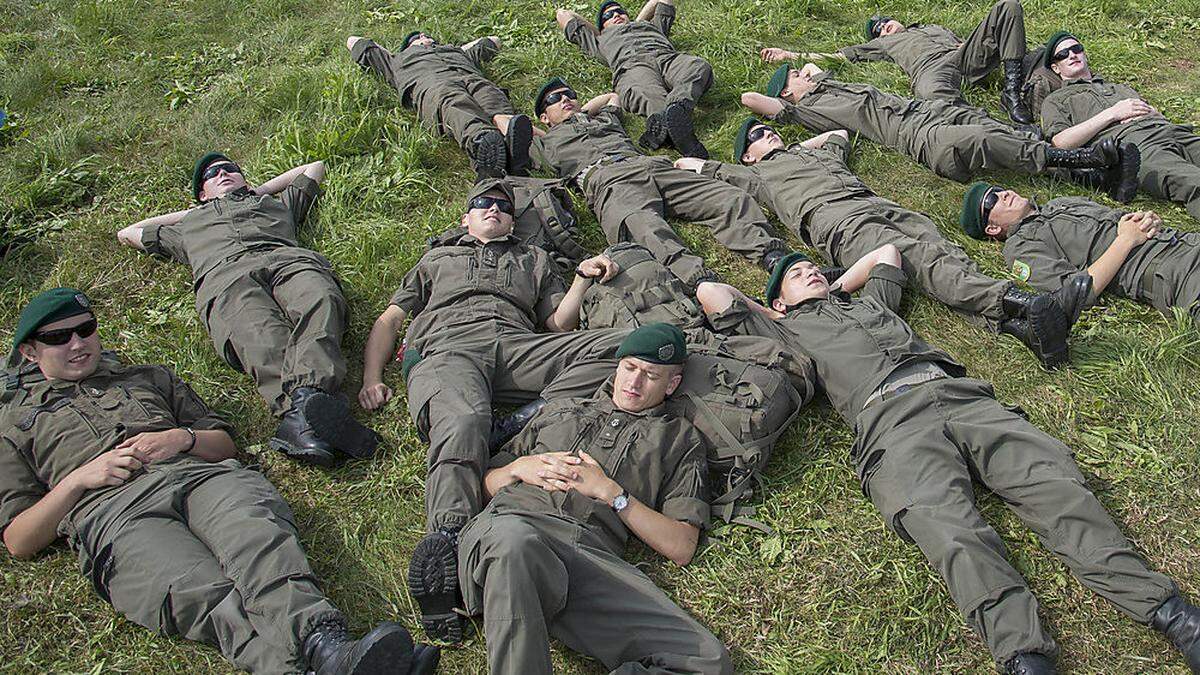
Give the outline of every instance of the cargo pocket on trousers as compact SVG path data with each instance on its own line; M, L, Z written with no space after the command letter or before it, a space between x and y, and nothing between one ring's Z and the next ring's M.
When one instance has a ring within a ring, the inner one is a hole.
M440 392L440 382L426 361L416 363L410 370L408 379L406 377L408 405L410 415L416 427L419 439L425 443L429 443L428 431L430 427L429 412L429 405L432 398Z

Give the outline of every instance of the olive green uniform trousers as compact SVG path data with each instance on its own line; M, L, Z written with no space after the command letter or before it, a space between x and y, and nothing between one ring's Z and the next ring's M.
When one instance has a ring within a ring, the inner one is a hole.
M1001 664L1020 652L1055 653L1054 641L1042 628L1036 601L1020 574L1008 562L1003 542L976 509L971 479L976 479L1005 502L1080 581L1139 622L1147 623L1155 608L1177 591L1172 581L1148 568L1088 488L1067 447L995 400L989 383L967 378L948 378L929 382L866 407L856 420L855 455L864 491L878 509L889 527L905 540L916 544L945 580L955 604Z
M229 662L252 672L281 673L302 671L301 641L316 622L341 615L321 592L298 538L292 511L263 475L246 469L233 459L214 464L187 459L151 464L144 475L135 475L124 487L101 500L88 503L64 520L70 544L78 552L85 576L91 578L98 593L129 619L157 632L215 645Z

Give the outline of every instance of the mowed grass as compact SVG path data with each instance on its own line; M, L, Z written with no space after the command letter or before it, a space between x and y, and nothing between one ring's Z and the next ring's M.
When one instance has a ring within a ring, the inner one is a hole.
M406 412L399 373L388 371L399 396L379 414L362 414L388 441L378 460L327 472L290 463L264 446L275 425L248 378L232 371L216 356L194 310L188 269L119 247L113 233L129 222L188 205L187 175L194 157L211 148L229 151L257 182L304 161L323 159L330 165L325 194L301 238L333 261L351 305L348 394L358 391L363 343L372 321L432 235L456 223L472 174L454 143L420 127L389 88L352 65L343 44L348 33L371 36L388 46L417 26L454 43L496 33L506 48L487 70L528 113L532 94L550 74L563 74L586 96L609 90L610 73L559 36L550 2L253 0L48 0L0 4L0 103L12 125L0 132L0 225L26 242L6 253L0 268L0 335L7 343L21 305L44 287L69 284L86 289L97 305L104 343L135 362L168 363L236 425L247 460L258 463L296 510L305 545L328 593L360 630L388 618L420 634L416 608L403 586L408 557L422 533L424 452ZM860 490L847 458L853 432L822 402L802 415L774 452L757 515L777 532L771 537L742 527L718 527L692 565L680 570L635 546L631 557L730 647L740 672L990 672L990 657L950 602L943 583L917 550L888 533ZM995 384L1000 399L1023 406L1037 425L1074 447L1091 486L1152 564L1200 599L1200 442L1200 335L1183 316L1167 317L1126 300L1106 299L1075 328L1072 368L1047 375L1018 343L973 328L936 303L913 296L906 313L919 332ZM153 634L118 616L92 593L64 546L22 564L0 553L0 672L224 672L230 669L214 649ZM718 81L699 107L699 133L717 157L726 158L740 117L737 94L764 85L771 69L756 58L763 45L825 52L860 40L862 19L878 8L905 20L943 23L966 35L989 9L986 1L682 0L674 37L679 47L713 62ZM1200 122L1199 5L1194 1L1030 0L1025 3L1031 43L1069 25L1083 37L1099 72L1134 86L1176 122ZM1162 637L1130 620L1080 584L997 499L983 494L979 505L1009 545L1010 556L1042 603L1042 617L1062 648L1064 669L1074 672L1185 672L1185 665ZM998 245L969 241L956 230L962 188L893 153L860 140L851 164L881 194L929 214L991 274L1005 275ZM726 277L750 293L760 290L765 274L722 248L701 228L681 223L683 236ZM839 76L905 94L907 79L891 64L841 66ZM480 635L443 655L444 672L482 672L487 666ZM998 177L1041 198L1086 192L1050 179ZM1139 197L1134 208L1153 208L1180 230L1200 227L1176 206ZM601 672L601 666L558 647L554 664L563 672ZM998 81L968 95L997 114ZM587 241L597 249L603 238L587 213ZM589 16L595 9L576 0L569 6Z

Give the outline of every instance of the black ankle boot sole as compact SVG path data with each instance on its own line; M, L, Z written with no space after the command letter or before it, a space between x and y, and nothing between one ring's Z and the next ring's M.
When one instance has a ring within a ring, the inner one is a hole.
M386 675L396 673L408 673L412 666L414 647L410 633L399 624L392 622L386 622L364 636L356 647L345 672L349 675Z
M529 168L531 161L529 151L533 138L533 129L530 117L523 115L518 115L512 118L505 140L508 153L508 170L510 174L521 175L528 175Z
M373 457L380 441L379 437L374 431L355 420L351 414L348 405L339 397L321 392L313 395L304 402L303 414L317 437L347 455L357 459L365 459Z
M638 138L638 144L642 147L648 150L656 150L662 147L668 141L668 131L663 121L663 117L661 113L656 113L651 115L646 118L646 125L645 132Z
M281 439L273 437L268 442L269 447L284 454L290 459L327 469L335 467L338 463L338 456L315 448L301 449Z
M464 618L454 611L459 602L459 594L457 574L457 550L451 539L441 532L434 532L426 535L418 544L412 556L407 578L409 590L421 609L421 621L426 634L433 639L453 644L462 643L464 632Z
M484 134L474 145L473 157L479 177L502 177L507 169L507 150L502 136L497 132Z

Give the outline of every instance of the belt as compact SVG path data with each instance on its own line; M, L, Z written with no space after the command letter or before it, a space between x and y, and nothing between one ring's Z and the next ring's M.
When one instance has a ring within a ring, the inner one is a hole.
M590 173L596 169L630 159L634 156L629 155L607 155L587 166L583 169L575 176L574 181L579 188L583 189L586 180Z
M951 377L942 367L935 363L926 361L921 361L902 366L892 371L866 401L863 406L864 410L879 402L891 399L927 382Z

